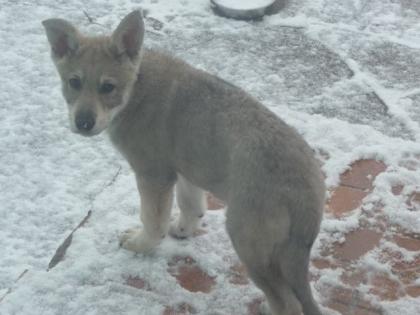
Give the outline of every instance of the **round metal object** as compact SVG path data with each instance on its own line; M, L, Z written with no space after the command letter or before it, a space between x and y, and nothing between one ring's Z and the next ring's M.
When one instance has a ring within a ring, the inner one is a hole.
M220 15L231 18L244 20L261 19L265 14L267 9L277 1L275 0L211 0L212 7L214 11Z

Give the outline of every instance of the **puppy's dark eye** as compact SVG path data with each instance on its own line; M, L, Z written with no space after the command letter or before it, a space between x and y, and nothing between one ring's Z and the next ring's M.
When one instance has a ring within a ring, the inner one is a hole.
M82 86L82 82L81 82L80 78L71 78L70 80L69 78L69 83L70 87L71 87L76 90L80 90Z
M115 88L115 85L114 85L110 83L104 83L100 86L99 91L102 94L108 94L112 92Z

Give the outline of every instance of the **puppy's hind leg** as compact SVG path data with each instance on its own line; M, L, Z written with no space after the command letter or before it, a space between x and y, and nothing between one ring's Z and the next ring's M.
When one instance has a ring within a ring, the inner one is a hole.
M271 210L257 209L249 209L246 204L241 202L241 206L230 204L227 213L227 217L226 226L233 245L239 257L246 267L249 275L253 281L266 295L270 311L269 315L301 315L302 310L299 302L293 290L281 272L279 257L275 254L277 247L288 240L289 222L287 215L276 216ZM279 210L280 213L286 213L286 211ZM281 217L283 220L275 220Z
M274 314L301 314L302 311L304 315L323 315L313 297L308 276L308 269L310 248L299 239L292 238L280 246L276 246L271 255L268 268L250 271L250 274L255 273L251 277L261 282L259 286L266 293L270 308ZM280 301L292 301L292 304L299 305L299 309L288 310L290 303ZM263 273L264 269L270 274ZM282 309L286 304L286 310ZM268 286L268 290L263 288ZM282 310L279 313L278 309Z
M302 310L300 304L291 288L281 276L274 277L276 279L274 284L273 277L273 275L266 275L262 274L258 271L254 270L255 271L249 271L249 275L254 282L265 294L267 299L267 303L263 303L260 308L260 315L302 315Z
M170 234L178 238L185 238L192 235L198 227L199 223L205 212L206 208L206 203L205 194L203 190L195 186L182 176L178 174L178 180L176 186L176 194L178 205L181 211L178 219L171 225Z
M277 254L279 258L279 265L283 274L302 306L304 315L323 315L313 297L309 281L308 269L309 265L310 247L305 244L299 239L293 239L282 248L282 252Z

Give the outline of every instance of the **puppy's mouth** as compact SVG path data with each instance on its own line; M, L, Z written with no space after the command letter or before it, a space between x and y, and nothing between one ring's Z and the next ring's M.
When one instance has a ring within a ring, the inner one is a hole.
M106 129L106 126L104 127L95 126L95 127L91 129L81 128L76 127L74 124L71 124L70 128L73 133L80 135L84 137L92 137L98 135L105 129Z
M92 137L101 133L101 131L85 131L75 130L71 130L75 133L84 137Z

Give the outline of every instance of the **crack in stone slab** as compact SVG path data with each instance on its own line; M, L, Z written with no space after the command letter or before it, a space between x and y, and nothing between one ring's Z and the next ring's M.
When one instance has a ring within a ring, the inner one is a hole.
M13 290L10 286L5 293L0 297L0 304L5 298L5 297L11 293L12 293ZM16 284L20 279L24 277L29 270L30 269L25 269L18 277L15 281Z
M72 241L72 237L75 232L87 222L91 215L92 211L93 210L89 210L87 214L74 230L70 233L64 241L57 249L54 255L49 263L47 271L48 271L55 267L59 262L63 260L65 254Z
M73 235L79 228L86 224L90 217L93 211L93 203L98 195L99 195L108 187L113 185L120 174L122 169L121 165L117 171L109 182L105 184L97 194L92 198L90 198L90 202L91 206L88 212L82 220L71 232L61 244L57 249L55 253L50 261L48 265L47 271L48 271L55 267L58 263L62 261L65 255L67 250L71 244Z

